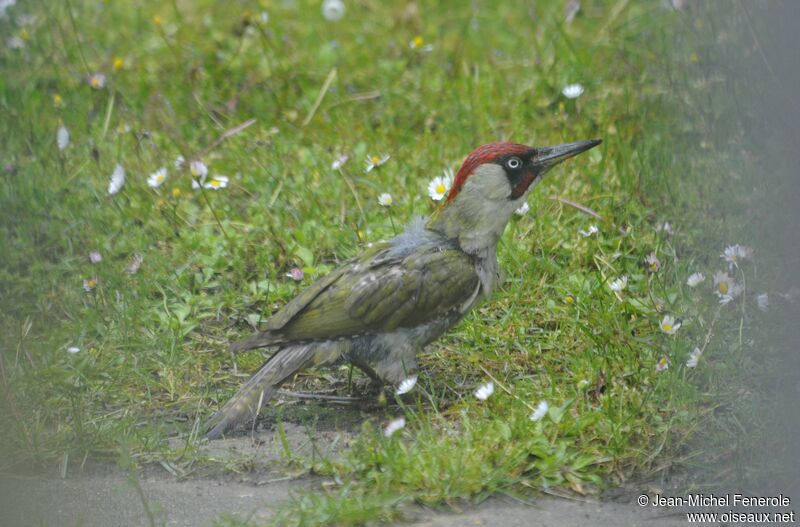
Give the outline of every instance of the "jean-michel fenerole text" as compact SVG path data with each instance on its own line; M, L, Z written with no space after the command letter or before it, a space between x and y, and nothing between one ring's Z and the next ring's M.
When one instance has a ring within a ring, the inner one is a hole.
M663 496L657 493L650 502L652 506L659 507L730 507L786 507L790 506L791 502L790 498L781 494L777 496L750 496L737 493L729 494L707 494L697 493L684 496Z

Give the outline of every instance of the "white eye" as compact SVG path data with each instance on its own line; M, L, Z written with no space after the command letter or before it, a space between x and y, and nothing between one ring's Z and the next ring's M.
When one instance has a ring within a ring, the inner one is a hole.
M513 157L508 160L507 159L506 166L510 169L515 170L519 168L522 164L521 160L517 157Z

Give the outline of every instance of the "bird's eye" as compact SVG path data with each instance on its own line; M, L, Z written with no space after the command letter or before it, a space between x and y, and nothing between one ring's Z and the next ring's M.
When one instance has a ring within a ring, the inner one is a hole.
M520 159L516 157L511 157L513 158L508 159L506 163L506 166L510 169L515 170L519 168L522 164L521 160Z

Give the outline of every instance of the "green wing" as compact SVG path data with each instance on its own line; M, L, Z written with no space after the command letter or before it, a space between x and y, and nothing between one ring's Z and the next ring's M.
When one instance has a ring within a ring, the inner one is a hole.
M351 261L313 284L289 303L267 323L267 330L273 337L284 342L342 337L362 333L390 331L402 327L412 327L459 308L475 295L479 282L474 263L469 256L460 251L433 246L418 249L400 257L392 257L388 246L381 244L361 258Z

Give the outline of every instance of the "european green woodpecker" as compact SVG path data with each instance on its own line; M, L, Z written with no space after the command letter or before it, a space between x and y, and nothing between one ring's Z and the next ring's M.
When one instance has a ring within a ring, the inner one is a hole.
M417 353L461 320L469 310L491 294L498 278L497 245L507 223L545 173L560 162L598 145L601 140L588 140L548 147L536 148L508 142L491 143L477 148L465 160L457 174L442 207L429 218L412 221L403 233L387 241L376 243L361 255L348 261L304 290L266 322L265 330L232 346L232 352L264 347L276 350L259 370L206 424L207 438L216 439L246 419L255 418L263 404L272 397L280 385L304 368L349 362L377 380L397 385L417 368Z

